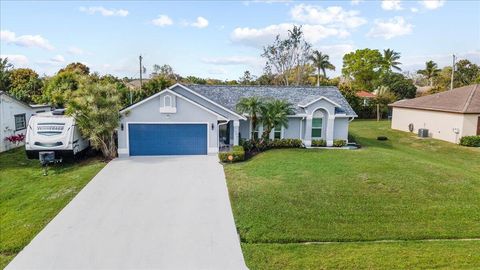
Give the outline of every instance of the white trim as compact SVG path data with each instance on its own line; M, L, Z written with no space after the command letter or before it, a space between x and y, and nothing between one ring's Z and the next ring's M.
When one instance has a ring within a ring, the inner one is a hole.
M178 86L201 98L223 109L230 113L235 115L239 117L240 119L245 120L246 120L246 117L243 116L238 114L238 113L232 111L217 103L209 99L204 96L199 94L185 86L179 83L177 83L172 86L168 88L171 89L172 89L177 86Z
M331 103L337 107L341 107L340 108L342 107L337 103L323 96L320 97L304 105L300 104L297 105L302 108L307 107L312 104L323 99Z
M206 128L207 132L207 138L206 136L207 142L207 154L209 153L209 149L213 148L214 147L210 147L210 125L213 123L205 122L125 122L126 142L126 148L122 148L122 149L126 149L127 153L126 153L129 157L130 155L129 142L129 124L150 124L154 125L173 124L187 124L185 125L192 124L204 124L208 127ZM126 150L121 150L124 151Z

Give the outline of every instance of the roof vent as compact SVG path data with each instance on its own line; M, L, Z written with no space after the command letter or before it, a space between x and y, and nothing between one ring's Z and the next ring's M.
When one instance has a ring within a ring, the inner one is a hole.
M64 115L65 113L65 109L56 109L52 111L52 114L55 115Z

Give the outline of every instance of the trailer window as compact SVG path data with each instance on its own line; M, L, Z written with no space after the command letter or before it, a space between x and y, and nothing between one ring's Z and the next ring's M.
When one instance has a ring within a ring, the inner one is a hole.
M18 115L14 115L15 123L15 129L16 131L25 129L26 127L26 114L16 114Z

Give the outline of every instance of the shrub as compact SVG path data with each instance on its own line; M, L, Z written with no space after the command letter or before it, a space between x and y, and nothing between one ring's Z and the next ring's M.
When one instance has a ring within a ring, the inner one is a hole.
M312 140L312 142L311 146L314 147L325 147L326 145L326 141L324 140L318 139L320 140Z
M381 141L385 141L389 139L385 136L379 136L378 135L377 140Z
M218 155L219 158L221 162L236 162L245 160L245 152L243 147L241 146L233 146L233 148L231 151L225 152L220 152ZM228 157L231 156L234 158L231 160L229 160Z
M251 140L246 140L242 142L242 145L246 152L258 151L261 152L269 149L280 148L299 148L303 147L303 143L302 140L298 139L276 139L274 140L265 141L261 140L257 141Z
M480 147L480 135L476 135L478 136L465 136L460 139L460 145L464 146L473 147Z
M346 140L334 140L333 142L333 146L336 147L342 147L346 145Z

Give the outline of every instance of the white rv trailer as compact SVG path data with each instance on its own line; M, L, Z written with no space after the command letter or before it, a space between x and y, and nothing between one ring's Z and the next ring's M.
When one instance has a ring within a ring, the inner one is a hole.
M34 115L30 118L26 133L25 146L27 157L30 159L35 159L39 158L39 152L50 151L55 152L55 157L72 157L86 150L89 146L89 141L82 137L73 117L64 115L64 110L62 109L49 112L41 113Z

